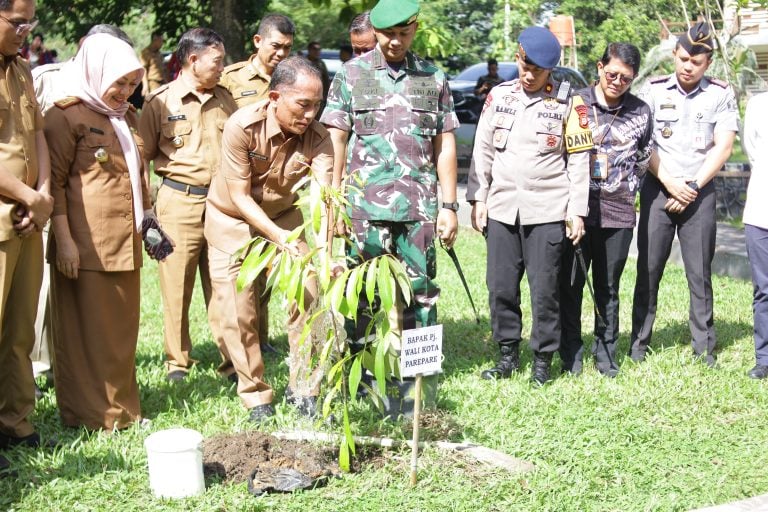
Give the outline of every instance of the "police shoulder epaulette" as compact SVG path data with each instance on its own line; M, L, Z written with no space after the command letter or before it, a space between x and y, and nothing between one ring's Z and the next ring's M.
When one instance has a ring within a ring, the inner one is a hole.
M670 77L669 75L665 75L663 76L657 76L649 78L648 81L650 83L659 83L666 82Z
M722 88L726 88L728 87L728 83L727 82L717 78L706 76L707 80L711 83Z
M166 83L151 92L146 96L144 101L145 103L150 101L158 95L166 90L167 90L170 85L170 83Z
M496 87L508 86L512 86L519 82L519 79L515 79L503 82L497 85Z
M66 97L61 99L54 102L54 105L61 109L65 109L77 104L81 102L81 98L69 96L71 97Z
M232 64L229 65L224 68L223 73L228 73L239 70L240 69L244 67L248 64L248 63L247 59L246 61L242 61Z

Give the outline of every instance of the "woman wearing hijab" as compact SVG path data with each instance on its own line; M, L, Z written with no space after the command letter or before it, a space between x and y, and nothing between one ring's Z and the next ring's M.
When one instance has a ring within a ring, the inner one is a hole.
M56 369L55 387L61 418L65 425L109 430L125 428L141 418L135 363L140 307L141 225L150 205L141 152L143 144L136 134L137 114L126 100L140 83L144 70L133 49L123 41L105 34L88 36L74 61L75 83L70 96L55 103L45 116L45 133L51 157L54 209L48 255L51 271L52 328Z

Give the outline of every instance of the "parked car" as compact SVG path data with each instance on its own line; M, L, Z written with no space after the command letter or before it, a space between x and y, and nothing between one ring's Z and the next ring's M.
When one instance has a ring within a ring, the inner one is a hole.
M342 63L339 57L339 49L322 49L320 57L326 65L328 71L329 79L332 81L337 71L341 70Z
M487 74L487 64L483 62L471 66L465 69L449 82L454 101L454 106L461 126L456 132L457 154L460 178L465 178L471 160L475 131L482 107L482 102L475 96L474 91L477 81L481 76ZM569 81L573 89L579 89L588 85L581 73L574 69L557 66L552 71L552 75L555 81ZM505 82L519 77L518 68L516 62L501 61L498 67L498 72Z

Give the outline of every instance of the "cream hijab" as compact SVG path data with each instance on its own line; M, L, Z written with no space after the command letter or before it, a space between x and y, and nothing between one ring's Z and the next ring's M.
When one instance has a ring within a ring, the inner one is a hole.
M144 69L132 47L123 41L108 34L95 34L86 38L75 58L69 71L69 76L75 80L70 94L79 98L91 109L108 117L116 133L128 167L132 191L135 223L138 231L143 220L143 204L141 176L141 159L131 131L124 117L129 107L127 101L117 109L113 109L104 102L102 97L114 82L129 73L140 70L140 78L144 76Z

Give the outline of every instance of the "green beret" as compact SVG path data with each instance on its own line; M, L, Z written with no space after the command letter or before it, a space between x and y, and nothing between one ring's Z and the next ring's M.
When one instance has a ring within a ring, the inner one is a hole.
M416 21L419 11L419 0L380 0L370 13L370 19L372 26L376 29L384 29L396 26L408 25Z

